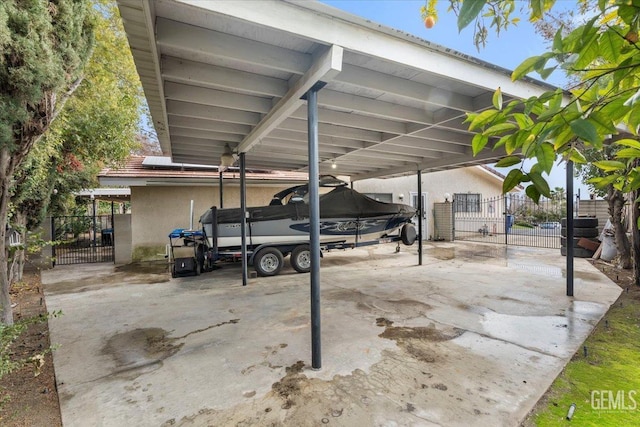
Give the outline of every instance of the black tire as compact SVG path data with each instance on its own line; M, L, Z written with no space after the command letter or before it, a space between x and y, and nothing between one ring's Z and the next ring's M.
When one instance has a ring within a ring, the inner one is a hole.
M266 247L257 252L253 260L253 264L259 276L264 277L274 276L280 273L283 267L284 262L282 253L277 248L271 247Z
M597 228L574 228L574 238L577 237L583 237L590 238L598 236L599 233ZM563 227L562 229L561 227L561 236L566 238L567 234L567 229Z
M583 238L579 237L574 237L573 242L573 247L577 248L580 247L582 247L577 243ZM561 245L562 247L566 247L567 245L567 238L565 237L561 237ZM589 240L599 244L600 242L594 239L590 238L589 239Z
M593 256L594 252L584 248L574 248L573 250L573 254L574 258L590 258ZM567 248L562 246L561 251L561 255L566 257L567 253Z
M415 228L412 224L406 223L401 229L400 237L403 244L410 246L416 241L417 237L417 233Z
M293 268L299 273L306 273L310 271L311 267L311 260L310 249L309 245L304 244L295 247L291 254L290 261Z
M196 249L196 261L198 273L199 274L205 271L205 252L204 245L200 244L199 244Z
M598 218L588 218L580 217L573 219L573 223L575 228L596 228L598 225ZM567 218L561 218L561 226L566 229L567 223Z

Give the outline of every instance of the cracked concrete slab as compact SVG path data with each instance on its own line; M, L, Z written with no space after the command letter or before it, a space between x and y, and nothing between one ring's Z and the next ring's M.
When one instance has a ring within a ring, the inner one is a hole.
M621 289L584 260L575 260L575 298L565 297L564 259L553 250L456 243L426 243L423 266L417 266L415 247L396 253L393 244L328 254L321 260L323 368L319 371L310 370L309 277L287 269L278 277L251 279L247 288L240 285L238 264L196 277L171 279L164 267L139 269L99 265L57 267L42 274L49 310L63 310L64 316L50 320L51 342L58 346L54 358L64 426L275 425L398 425L517 425L535 404L619 294Z

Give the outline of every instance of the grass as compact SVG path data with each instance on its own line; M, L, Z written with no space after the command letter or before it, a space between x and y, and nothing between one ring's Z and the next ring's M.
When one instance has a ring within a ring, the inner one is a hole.
M640 290L635 286L627 292L623 292L583 345L588 349L586 358L582 346L553 384L528 421L538 426L625 426L640 425ZM571 422L566 417L571 403L576 403L576 409Z

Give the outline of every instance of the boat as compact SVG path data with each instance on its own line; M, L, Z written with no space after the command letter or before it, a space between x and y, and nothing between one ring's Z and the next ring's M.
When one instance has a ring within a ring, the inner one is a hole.
M320 207L320 242L323 249L348 248L378 243L383 239L387 241L401 241L409 246L416 240L416 233L411 221L416 213L415 208L402 204L380 202L349 188L347 183L330 175L320 177L319 186L321 190L326 192L319 197ZM267 206L247 208L247 216L246 241L254 266L263 259L258 254L262 249L275 248L281 253L274 255L282 265L281 258L291 253L297 255L308 256L309 222L308 184L289 188L274 195L271 203ZM222 209L211 207L199 218L209 246L217 254L237 252L241 246L240 224L242 217L242 210L238 208ZM308 262L301 267L292 255L292 265L300 272L308 271ZM262 271L257 267L259 275L273 275L266 271Z

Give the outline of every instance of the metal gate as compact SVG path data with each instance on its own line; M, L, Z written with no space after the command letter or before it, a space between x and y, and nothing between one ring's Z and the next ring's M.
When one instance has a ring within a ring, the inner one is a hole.
M52 246L54 265L63 265L87 263L108 262L114 262L114 232L112 215L98 215L94 216L63 216L51 218L54 244Z
M551 199L541 199L538 205L526 196L515 194L510 194L487 199L464 197L465 195L458 195L458 201L454 197L453 205L454 227L454 239L462 240L512 245L549 248L561 248L561 218L566 217L566 203L565 196L561 194Z

